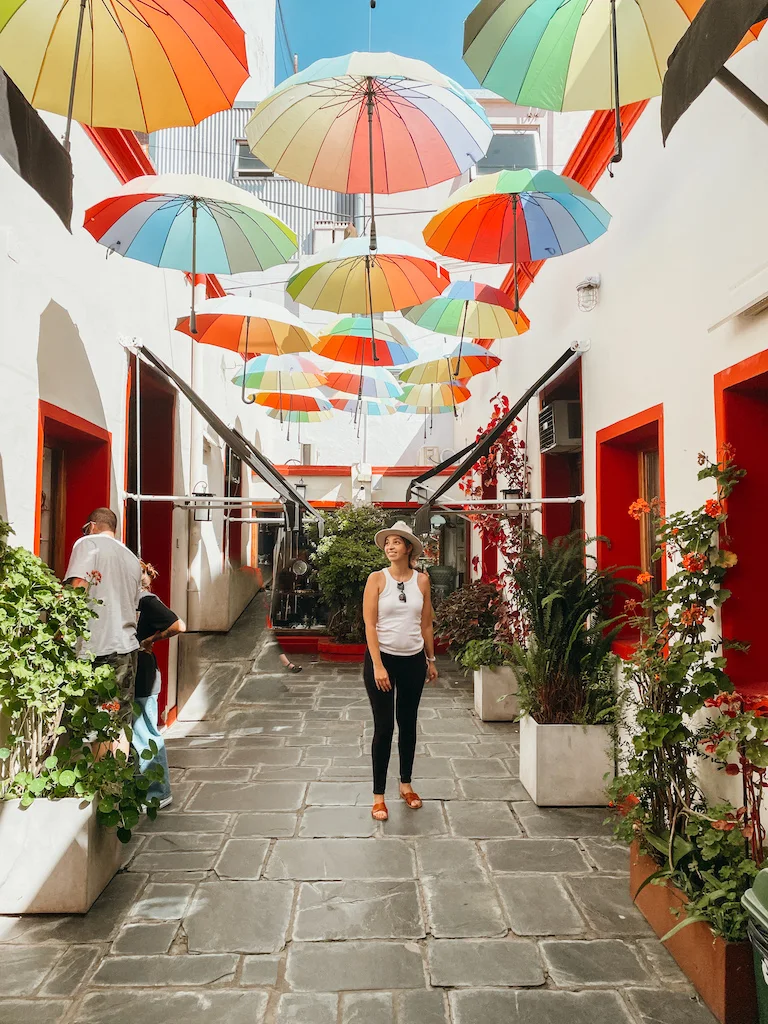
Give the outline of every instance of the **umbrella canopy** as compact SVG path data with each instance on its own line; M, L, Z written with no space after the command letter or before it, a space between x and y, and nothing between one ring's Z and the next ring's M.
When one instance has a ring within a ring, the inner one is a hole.
M418 359L418 353L410 347L401 332L389 322L374 320L373 325L375 343L371 336L371 322L369 317L347 316L325 329L314 349L315 355L357 366L376 366L380 367L404 365ZM374 342L376 351L374 360Z
M276 355L288 353L309 352L318 340L300 320L283 306L257 299L229 296L205 301L197 311L197 334L191 334L189 316L177 320L176 329L200 342L240 353L247 360L249 354L261 354Z
M267 391L284 391L307 390L327 383L327 378L320 368L309 359L303 356L281 355L261 355L249 360L242 371L232 379L232 383L242 387Z
M359 369L329 370L326 375L327 387L335 392L362 397L384 400L399 398L402 393L402 389L390 371L382 368L370 367L363 372Z
M371 192L371 249L376 248L374 195L424 188L460 175L485 154L494 133L481 106L457 83L424 62L388 53L355 53L319 61L282 83L257 107L245 130L253 152L277 173L306 184L345 193Z
M329 401L322 397L291 392L283 394L278 392L261 392L256 394L255 399L256 404L266 408L284 412L289 411L318 412L323 410L327 411L332 408Z
M338 313L360 311L369 314L399 310L425 301L441 293L450 283L449 273L434 258L418 247L404 241L381 236L379 240L379 251L371 254L366 237L349 238L324 249L310 257L288 281L286 290L294 300L310 307Z
M465 341L443 357L415 364L402 370L399 375L403 384L451 383L459 379L465 380L477 374L491 370L500 364L501 359L482 347Z
M513 300L507 293L490 285L469 281L453 281L440 296L405 311L405 318L418 326L436 333L456 336L492 339L517 336L528 330L530 325L528 318L520 311L515 312Z
M455 383L428 383L424 384L410 384L404 387L400 403L415 412L436 411L440 406L453 411L455 405L468 400L471 396L469 389L462 385Z
M255 196L225 181L191 174L142 175L131 180L114 195L104 199L86 211L84 226L100 244L123 255L155 266L191 272L193 279L197 273L230 274L260 271L285 263L298 249L296 234ZM196 333L193 286L190 331Z
M682 115L713 79L720 77L725 63L733 52L758 36L768 18L768 3L764 0L730 0L726 5L719 0L706 0L671 56L663 84L661 113L662 135L665 142L674 126Z
M0 64L35 107L68 116L67 141L71 117L84 124L149 132L173 126L194 125L212 114L231 107L248 74L244 33L221 0L56 0L13 0L0 8Z
M450 204L432 218L424 230L424 237L428 245L439 253L465 261L493 263L513 263L515 270L515 292L513 310L519 311L516 263L548 258L570 252L591 243L607 230L610 215L588 190L572 179L548 170L503 171L481 176L454 192Z
M362 409L363 414L369 416L388 416L393 414L397 411L394 406L382 401L378 401L374 399L365 398L359 403L355 400L350 398L341 397L330 399L331 404L335 410L352 414L359 412L358 403Z
M302 410L290 409L286 410L274 409L267 409L267 415L271 418L278 419L282 422L297 423L301 424L322 422L333 418L334 414L333 409L311 410Z

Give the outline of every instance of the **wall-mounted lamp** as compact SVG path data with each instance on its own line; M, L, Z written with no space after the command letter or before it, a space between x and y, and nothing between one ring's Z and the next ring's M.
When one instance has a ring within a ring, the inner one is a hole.
M211 522L211 502L201 502L195 504L193 518L195 522ZM196 499L210 498L215 497L213 493L197 489L197 488L206 486L206 482L202 481L196 485L192 492L192 496Z
M303 481L295 485L295 489L300 496L306 500L307 492L307 486Z
M577 303L579 310L586 312L591 311L596 307L599 297L599 292L601 285L601 274L586 277L576 286L577 294Z

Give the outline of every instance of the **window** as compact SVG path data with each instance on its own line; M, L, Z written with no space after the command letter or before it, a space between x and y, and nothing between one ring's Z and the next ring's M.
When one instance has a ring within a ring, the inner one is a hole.
M476 165L476 173L480 175L493 173L506 169L525 168L536 169L539 165L538 149L538 131L534 129L515 129L510 128L496 130L487 153Z
M227 543L230 564L238 566L243 563L242 553L243 541L242 525L238 521L242 516L242 508L231 504L227 509L229 520ZM225 496L229 498L238 498L242 496L242 462L239 456L227 446L226 452L225 475Z
M251 152L247 141L236 140L235 173L235 177L263 177L274 176L274 172L262 161Z

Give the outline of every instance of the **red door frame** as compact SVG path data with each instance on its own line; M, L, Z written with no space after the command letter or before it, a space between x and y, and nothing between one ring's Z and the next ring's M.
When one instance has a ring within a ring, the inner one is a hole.
M39 548L44 449L46 436L63 442L66 465L65 498L66 516L64 532L64 561L65 565L74 543L81 535L81 527L94 508L110 507L112 461L111 457L112 437L109 431L68 411L39 399L38 406L38 441L36 479L36 499L34 529L34 552L39 555Z
M567 497L571 487L570 467L556 455L540 453L541 497ZM579 494L584 494L584 449L583 426L583 387L582 360L578 359L573 365L562 372L539 393L539 413L554 397L555 393L575 377L578 383L578 398L582 428L581 462L580 473ZM571 504L543 504L541 514L542 520L541 533L550 541L559 536L568 535L571 531ZM581 513L581 530L584 522L584 508L582 504ZM563 469L568 469L568 474L564 473Z

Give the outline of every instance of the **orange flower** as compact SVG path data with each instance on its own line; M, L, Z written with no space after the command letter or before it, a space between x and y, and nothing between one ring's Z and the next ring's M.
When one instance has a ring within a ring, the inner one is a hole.
M683 568L687 571L692 572L699 572L705 568L707 560L704 554L692 552L685 555L682 561Z
M101 709L108 712L113 713L117 713L120 709L120 703L117 701L113 701L105 703L101 704Z
M651 507L648 502L641 498L639 498L630 505L628 513L635 520L639 521L642 515L650 513Z
M649 583L653 580L653 576L650 572L644 571L637 576L636 581L639 585L643 585Z
M705 506L704 510L707 516L714 518L718 518L722 513L722 507L719 501L713 499L709 499L705 502Z
M695 624L700 625L704 622L707 612L706 608L695 603L681 612L681 620L683 625L690 626Z

